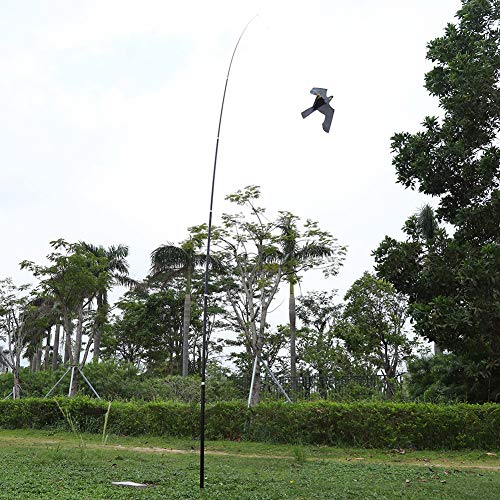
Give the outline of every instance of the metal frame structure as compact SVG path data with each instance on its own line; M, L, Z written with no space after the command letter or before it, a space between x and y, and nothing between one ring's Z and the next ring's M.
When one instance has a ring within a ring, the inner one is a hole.
M272 380L276 385L285 398L288 403L292 402L291 400L282 386L275 376L265 360L261 359L261 361L268 372ZM259 358L260 357L256 356L254 362L252 374L251 383L249 391L248 402L247 407L249 408L251 405L251 400L256 372L258 366Z
M99 395L94 388L90 382L83 373L79 366L73 365L68 367L68 368L56 383L43 398L47 398L52 392L59 384L70 371L71 369L70 383L68 392L68 396L70 398L73 385L74 376L76 369L80 374L84 380L95 395L99 399L101 399Z

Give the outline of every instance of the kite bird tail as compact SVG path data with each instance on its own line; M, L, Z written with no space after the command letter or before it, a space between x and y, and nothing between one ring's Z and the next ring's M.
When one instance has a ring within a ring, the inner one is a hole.
M315 110L314 107L310 107L301 113L302 117L305 118L311 114Z

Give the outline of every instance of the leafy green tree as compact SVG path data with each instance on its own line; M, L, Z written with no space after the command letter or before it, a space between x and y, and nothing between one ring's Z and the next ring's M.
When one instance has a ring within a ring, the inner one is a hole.
M279 257L281 252L280 245L280 235L277 229L277 221L270 221L265 214L265 209L256 205L256 201L260 196L260 189L256 186L249 186L225 198L241 207L246 208L246 213L222 214L222 226L214 231L214 246L217 250L218 260L222 263L225 273L223 286L229 306L231 310L236 330L242 336L249 359L262 358L264 347L269 330L267 319L269 308L278 290L284 275L283 267ZM257 370L251 398L252 405L258 403L260 395L261 385L260 371Z
M136 284L129 276L127 257L129 250L127 246L123 245L111 246L107 248L101 245L97 246L89 243L81 242L85 249L97 258L106 259L107 265L106 271L112 278L108 281L104 282L105 288L97 291L95 299L97 307L96 308L95 321L93 335L94 350L93 361L98 363L100 356L100 349L103 331L107 322L110 305L109 307L108 295L110 288L115 285L132 286Z
M296 391L297 377L296 344L296 318L295 285L300 282L301 273L311 269L322 269L326 277L336 275L346 252L346 248L338 245L336 239L328 232L320 230L317 223L308 219L301 229L298 225L300 218L288 212L281 212L278 222L278 227L281 232L280 244L282 253L281 258L286 280L289 285L289 321L290 343L290 373L292 384L292 389Z
M346 376L346 370L350 370L352 363L339 338L338 326L342 318L342 305L335 302L336 292L312 291L299 298L297 310L297 314L302 326L298 331L298 347L300 371L304 373L312 373L318 377L318 386L320 394L325 398L329 387L328 382L332 377Z
M286 359L282 352L289 340L289 329L287 325L278 325L275 329L268 325L265 342L262 348L262 357L273 371L276 376L282 376L288 379L289 371L287 367ZM236 367L234 374L246 383L245 389L248 390L253 368L254 359L250 353L251 351L246 338L240 331L235 339L227 339L224 345L232 347L243 347L244 349L231 352L229 357ZM274 382L271 382L274 388Z
M180 277L170 281L168 288L158 285L143 288L139 287L126 293L116 304L118 314L114 315L103 339L104 358L132 364L142 371L163 376L180 374L182 363L182 337L185 290L184 280ZM191 312L191 325L193 332L189 339L188 351L191 355L190 366L200 366L201 348L202 309L194 302ZM218 347L210 342L211 353L217 351Z
M66 342L70 364L79 367L82 348L84 321L84 310L92 301L100 290L106 288L113 278L107 268L108 264L106 257L97 257L89 251L80 243L69 243L60 239L50 242L55 251L46 256L50 264L46 266L36 264L30 261L21 262L21 268L30 270L40 281L40 293L55 300L60 308L66 335ZM75 376L70 395L75 395L78 389L78 378ZM76 331L73 345L72 340L74 328L74 320L76 324Z
M165 285L171 280L182 275L185 281L184 310L182 337L182 376L187 376L189 367L189 334L191 319L192 279L196 268L203 267L206 261L206 257L205 253L201 251L205 238L204 226L200 226L195 228L191 228L189 238L182 242L180 246L176 246L171 244L161 246L154 250L151 255L151 272L150 279L154 282L160 282Z
M421 235L424 239L429 248L435 239L438 233L439 227L433 208L429 204L425 204L419 211L417 215L417 225Z
M460 357L452 353L418 357L408 362L408 390L410 398L435 402L466 401L481 400L485 395L480 393L484 390L473 375L467 371L471 368L471 364L464 364Z
M354 282L344 297L345 305L343 313L344 327L339 334L344 341L349 352L364 359L385 377L389 394L393 393L394 380L400 372L403 363L411 357L417 342L409 339L405 331L405 323L407 319L407 302L403 294L398 293L390 283L365 272L362 277Z
M37 295L34 293L31 300L28 305L29 309L29 320L28 324L29 338L25 353L31 361L30 365L33 372L42 370L42 359L43 341L46 340L45 351L44 369L49 369L51 331L53 326L60 322L60 312L56 303L50 296L44 295ZM54 345L54 353L58 352Z
M498 85L500 68L500 33L498 26L500 15L500 3L496 0L462 0L463 6L457 13L458 24L447 24L444 36L435 39L428 44L427 58L435 65L425 76L425 86L430 94L438 98L444 117L426 117L423 123L424 130L416 133L396 133L392 139L392 148L395 153L394 161L399 183L433 196L439 196L438 217L460 228L462 234L482 238L491 231L498 231L498 218L490 218L498 209L498 197L500 153L497 143L500 114L500 90ZM473 220L482 219L480 227L474 227Z
M13 393L14 398L20 397L21 384L19 376L23 354L31 358L31 371L39 371L41 367L41 341L59 316L54 311L53 304L50 300L37 294L30 285L15 286L11 278L0 280L0 340L6 342L7 349L0 349L0 360L12 370L14 382Z
M16 286L10 278L0 280L0 340L6 342L6 349L0 349L0 357L3 365L7 366L12 370L14 379L13 392L13 398L16 399L20 397L20 392L21 386L19 376L22 354L27 342L29 331L26 321L30 315L30 311L29 305L31 298L29 285Z
M498 144L500 117L500 32L498 26L500 18L500 3L496 0L464 0L455 24L448 24L444 35L429 42L427 58L434 63L434 68L426 74L425 85L430 94L438 98L443 117L426 117L421 132L395 134L391 141L399 183L437 198L436 220L451 226L451 237L439 229L431 239L424 233L417 217L410 218L404 227L408 238L401 243L387 236L374 253L378 275L392 282L396 289L409 297L411 314L418 334L460 357L474 380L469 384L491 400L500 392L500 243L500 151Z
M107 329L107 334L103 340L104 353L108 359L118 359L124 362L149 371L160 371L166 374L179 374L182 362L182 334L184 293L173 281L167 290L150 289L146 290L137 289L128 292L116 304L119 315L114 316L113 321Z

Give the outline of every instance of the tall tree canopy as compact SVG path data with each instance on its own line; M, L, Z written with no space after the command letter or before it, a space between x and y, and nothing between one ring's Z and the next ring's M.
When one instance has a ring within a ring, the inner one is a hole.
M340 322L342 314L342 305L335 303L336 292L312 291L298 298L297 315L303 325L298 331L298 358L301 371L305 373L312 373L318 376L318 386L321 394L326 395L328 379L345 375L344 370L352 365L351 361L348 356L338 337L337 327Z
M296 339L296 320L295 285L300 282L301 274L308 270L316 268L322 269L326 277L336 275L342 263L346 248L337 244L337 240L329 232L319 229L317 222L308 219L301 228L299 224L300 218L288 212L282 212L278 220L278 227L281 232L280 239L280 244L282 251L279 257L283 264L284 273L289 286L289 322L290 344L290 373L293 390L296 390L297 378Z
M276 222L266 217L265 209L256 205L260 195L259 186L248 186L225 198L237 205L246 209L247 213L223 214L221 227L214 232L214 241L218 257L224 268L225 274L223 285L229 305L233 312L234 326L245 346L249 359L261 358L269 331L267 320L269 309L284 276L284 272L281 259L280 240ZM260 373L257 369L251 400L253 404L259 403L260 394Z
M479 399L491 399L500 393L500 153L498 145L500 118L500 30L500 2L496 0L464 0L455 24L448 24L444 35L429 42L427 58L434 63L433 69L426 74L425 85L430 94L438 98L442 112L441 117L425 117L422 131L415 133L398 133L391 139L398 182L436 198L436 222L447 223L452 229L448 236L443 227L432 234L422 231L422 218L412 216L405 225L406 241L399 242L387 236L374 253L379 275L392 282L397 289L410 297L412 318L418 333L460 356L475 380Z
M108 292L113 285L131 286L136 283L128 276L128 265L127 258L129 250L126 245L111 246L107 249L101 245L97 246L89 243L81 242L82 246L89 252L98 258L102 258L106 259L107 265L106 270L110 275L111 279L103 282L104 287L97 291L96 298L97 306L94 327L94 354L93 361L98 363L100 356L100 349L102 338L104 328L107 322L109 310Z
M345 341L348 351L355 356L363 359L373 366L376 371L381 371L388 382L387 388L390 394L393 389L393 379L400 374L405 361L412 355L416 342L409 339L405 331L405 324L407 317L407 303L403 294L397 292L391 284L382 279L378 279L369 273L365 272L362 277L355 281L344 297L346 302L343 313L345 324L339 336Z
M180 374L182 362L182 336L184 293L182 284L178 279L171 282L168 290L150 289L140 289L129 291L116 304L119 314L114 316L103 342L105 356L111 359L116 358L135 365L139 368L152 372L172 374ZM196 317L198 321L199 312Z
M70 364L77 367L80 363L80 356L82 348L83 334L85 316L84 311L100 291L108 288L113 279L106 257L96 256L80 243L69 243L61 239L51 242L54 251L47 256L49 265L39 265L29 261L21 262L21 268L30 270L40 281L39 288L41 294L48 297L56 303L61 312L66 336L66 346L71 347L68 352ZM76 394L77 390L76 376L75 383L72 387L72 395ZM72 342L74 327L74 321L76 321L76 332L74 342Z
M206 227L202 225L190 228L189 231L189 237L178 246L172 244L162 245L154 250L151 255L151 266L150 281L166 285L173 279L182 276L185 280L184 309L183 321L182 350L182 376L187 376L189 369L189 334L191 322L191 316L192 282L194 275L196 269L204 266L206 262L206 254L202 249L206 236ZM211 259L210 264L212 268L217 268L217 260Z

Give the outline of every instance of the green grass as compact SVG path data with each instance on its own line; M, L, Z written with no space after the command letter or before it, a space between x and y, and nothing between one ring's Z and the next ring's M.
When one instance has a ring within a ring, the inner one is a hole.
M110 436L107 446L101 445L102 437L97 435L83 435L83 444L74 436L65 432L24 431L0 431L1 498L222 498L226 499L307 498L427 498L496 499L500 490L500 458L480 451L462 452L426 452L347 449L307 446L268 445L261 443L207 442L206 469L206 489L201 493L198 487L198 471L199 459L196 442L166 438L127 438ZM111 481L128 480L150 484L146 490L125 489L111 485ZM167 449L183 450L174 454Z

